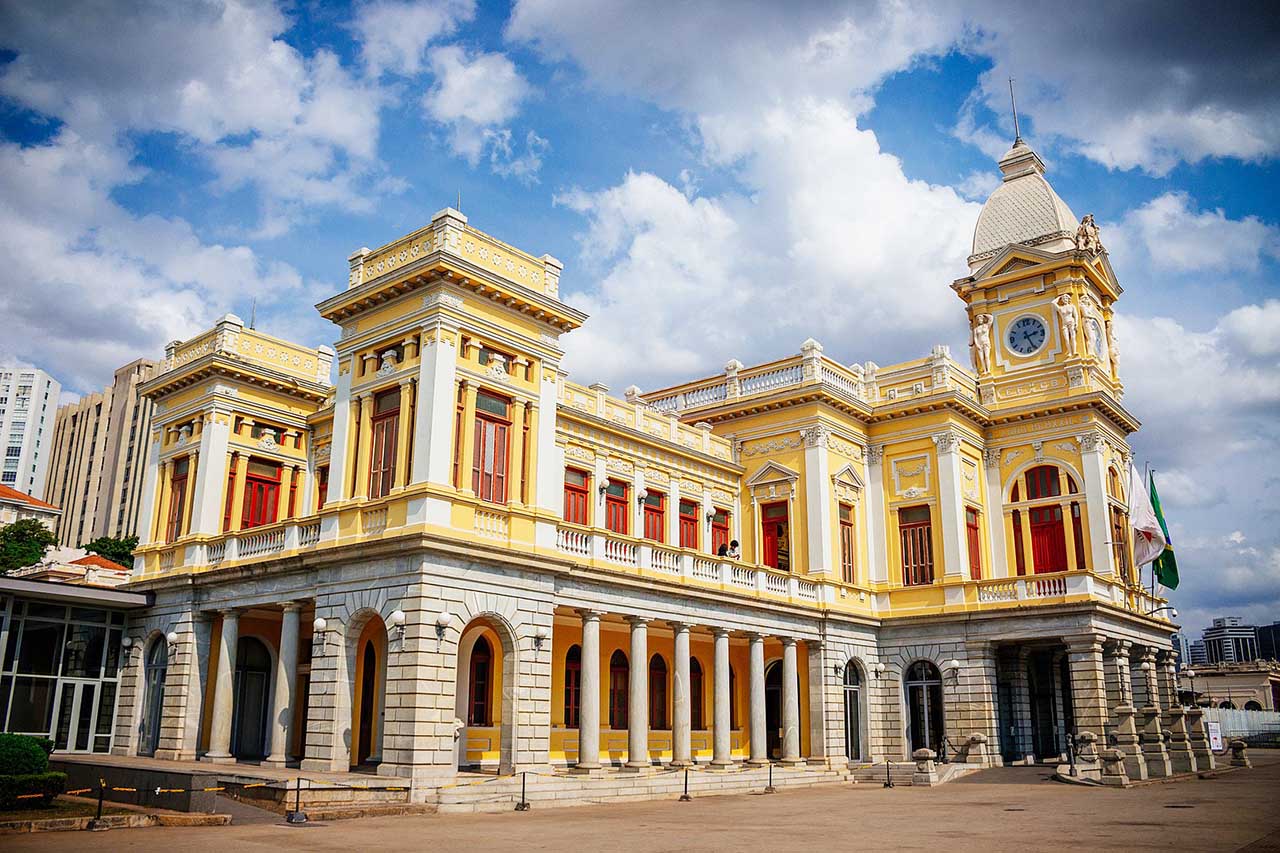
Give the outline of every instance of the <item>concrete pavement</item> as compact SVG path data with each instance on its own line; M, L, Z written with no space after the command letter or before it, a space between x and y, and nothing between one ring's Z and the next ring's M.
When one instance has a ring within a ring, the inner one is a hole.
M1018 851L1058 849L1125 850L1280 850L1280 755L1254 752L1255 769L1226 773L1215 779L1148 785L1125 790L1082 788L1021 776L1026 782L1009 783L997 772L938 788L884 788L869 784L823 787L769 795L708 797L689 803L665 801L487 815L441 815L373 818L294 828L276 824L184 829L155 829L8 837L3 842L8 851L177 850L212 853L266 851L432 850L706 851L854 849Z

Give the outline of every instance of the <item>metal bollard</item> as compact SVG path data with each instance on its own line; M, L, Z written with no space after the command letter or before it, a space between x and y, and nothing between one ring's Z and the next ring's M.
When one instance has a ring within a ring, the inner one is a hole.
M297 776L295 787L295 809L286 813L286 823L298 825L306 823L308 819L307 815L301 810L300 801L300 788L301 778Z
M678 801L687 802L691 801L691 797L689 794L689 789L688 785L689 779L689 770L686 766L684 770L684 790Z
M891 771L890 762L886 757L886 779L883 788L893 788L895 786L891 778Z
M86 828L92 831L104 831L110 828L103 823L103 805L105 794L105 779L100 778L99 793L95 818L89 821Z
M527 773L522 771L521 774L521 798L515 807L515 811L527 811L530 809L530 805L526 798L526 779Z
M764 791L765 794L771 794L776 793L776 789L773 784L773 763L769 761L768 768L768 784Z

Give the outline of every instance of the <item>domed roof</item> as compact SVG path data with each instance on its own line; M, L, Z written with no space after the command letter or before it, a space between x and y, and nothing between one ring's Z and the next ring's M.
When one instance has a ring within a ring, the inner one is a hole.
M1019 138L1015 142L1013 148L998 161L1004 180L985 203L977 221L971 255L968 260L971 270L975 270L1006 246L1012 244L1035 246L1051 251L1062 251L1073 247L1078 219L1045 178L1045 166L1036 153Z

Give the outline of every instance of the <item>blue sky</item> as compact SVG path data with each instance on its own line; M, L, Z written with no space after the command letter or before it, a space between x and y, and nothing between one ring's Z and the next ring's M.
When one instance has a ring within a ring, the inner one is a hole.
M0 255L8 275L0 292L0 358L39 362L75 394L102 386L116 366L204 328L226 310L247 316L256 298L260 329L318 345L336 337L310 306L345 284L347 254L415 229L458 196L473 224L538 255L547 251L567 263L561 294L593 318L566 342L575 379L648 387L792 352L811 335L843 362L914 359L939 342L965 360L965 317L947 284L964 273L974 222L1012 137L1006 78L1016 77L1023 134L1050 166L1049 179L1077 215L1094 212L1124 289L1118 325L1126 403L1146 425L1132 443L1159 474L1186 581L1174 598L1192 631L1225 612L1264 622L1280 618L1280 503L1277 499L1280 397L1280 218L1276 155L1280 147L1280 31L1263 13L1201 18L1198 4L1080 4L1069 17L1051 2L588 3L583 0L372 0L353 4L228 1L35 4L0 0Z

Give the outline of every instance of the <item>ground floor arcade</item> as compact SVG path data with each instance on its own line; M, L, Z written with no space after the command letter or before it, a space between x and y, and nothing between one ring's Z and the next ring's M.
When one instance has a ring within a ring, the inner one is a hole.
M1048 607L991 614L884 621L823 618L804 608L764 604L739 596L670 591L601 576L552 573L461 557L419 554L250 575L203 575L198 584L155 585L155 605L133 622L142 650L122 673L114 753L290 765L325 772L365 769L429 786L452 778L458 770L570 769L588 773L611 767L630 772L692 763L720 767L768 763L834 766L908 758L925 747L955 760L985 764L1057 759L1067 753L1069 737L1092 731L1102 746L1123 749L1133 777L1166 775L1191 761L1194 723L1178 705L1161 627L1099 605Z

